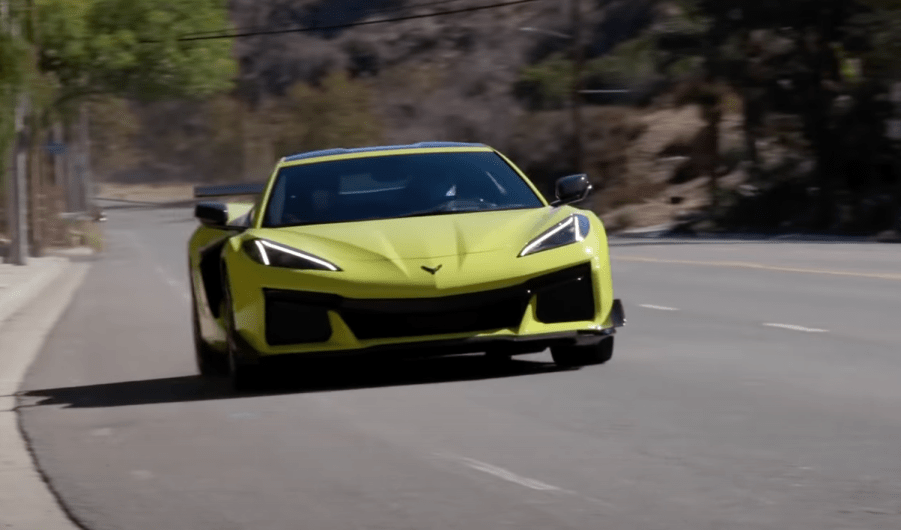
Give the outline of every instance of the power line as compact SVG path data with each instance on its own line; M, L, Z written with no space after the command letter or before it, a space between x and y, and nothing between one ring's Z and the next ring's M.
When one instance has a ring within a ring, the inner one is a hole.
M426 14L410 15L386 19L322 26L289 28L254 31L242 31L212 35L189 35L178 37L176 41L183 42L222 39L242 38L256 36L333 30L380 24L399 22L417 19L430 18L495 9L534 2L540 0L514 0L506 2L449 10ZM158 43L163 42L158 40L143 40L142 43Z
M398 22L417 19L430 18L493 9L534 2L539 0L516 0L506 2L480 6L475 6L426 14L410 15L386 19L322 26L285 28L277 29L246 31L223 32L217 35L203 35L199 36L187 35L175 39L181 42L192 41L249 37L256 36L344 29L361 26ZM446 4L456 0L439 0L432 2L408 6L407 8ZM147 42L160 42L158 41L143 41Z
M358 11L368 11L373 13L388 12L393 12L424 7L430 7L462 1L460 0L432 0L432 1L414 4L409 4L394 6L389 6L378 8L364 8Z
M380 7L373 7L369 6L346 10L351 13L364 13L364 15L369 15L411 10L419 8L439 6L454 3L458 3L463 0L433 0L428 2ZM226 32L246 32L267 31L280 28L272 28L272 26L248 26L246 27L197 32L185 34L181 36L185 38L214 35L218 36ZM281 29L290 29L289 25Z

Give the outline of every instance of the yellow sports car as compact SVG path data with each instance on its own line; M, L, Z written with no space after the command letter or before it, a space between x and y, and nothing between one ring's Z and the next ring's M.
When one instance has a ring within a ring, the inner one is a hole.
M318 151L282 158L266 185L196 187L197 198L256 195L255 203L198 202L195 213L201 224L188 242L197 365L202 375L228 373L237 390L260 384L267 360L286 355L309 357L394 354L422 356L483 352L500 357L550 350L556 364L568 366L598 365L612 358L614 330L625 323L622 305L614 299L606 235L602 222L592 213L569 206L584 199L592 189L585 174L565 177L556 182L557 201L549 204L521 171L501 153L482 144L422 143L416 145Z

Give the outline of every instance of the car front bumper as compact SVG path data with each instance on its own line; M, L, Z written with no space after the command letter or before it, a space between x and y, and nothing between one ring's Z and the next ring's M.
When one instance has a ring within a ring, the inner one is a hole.
M433 296L386 298L357 298L350 295L355 291L336 289L331 292L318 292L293 280L282 270L279 276L252 274L261 267L244 258L228 264L239 269L240 283L232 285L235 304L235 322L242 355L249 362L256 358L292 354L314 357L359 354L394 351L410 355L443 355L491 350L524 353L539 351L556 344L576 344L600 340L624 324L621 304L614 300L608 260L596 254L587 259L584 253L572 260L544 270L534 270L499 281L483 282L449 295L440 292L426 293Z

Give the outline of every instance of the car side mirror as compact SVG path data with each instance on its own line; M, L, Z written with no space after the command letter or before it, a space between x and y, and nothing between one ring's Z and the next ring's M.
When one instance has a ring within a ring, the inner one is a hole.
M195 216L200 222L206 226L217 228L223 228L227 227L228 221L228 209L226 205L218 202L200 202L195 207Z
M592 186L586 174L577 174L559 178L556 183L556 196L557 200L553 205L555 206L580 202L586 198L592 190Z

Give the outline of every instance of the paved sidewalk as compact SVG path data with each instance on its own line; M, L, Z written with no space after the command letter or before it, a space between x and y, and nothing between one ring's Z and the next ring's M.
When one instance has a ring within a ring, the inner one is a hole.
M0 263L0 530L73 530L77 527L64 512L45 482L29 452L27 444L19 429L15 395L25 373L44 343L45 338L69 303L88 269L88 264L73 263L67 256L31 258L27 266L16 266ZM77 256L77 252L67 254Z
M0 326L11 317L33 298L66 268L69 263L69 259L62 257L46 257L44 258L30 258L27 266L17 266L4 263L0 263ZM4 349L0 344L0 354Z

